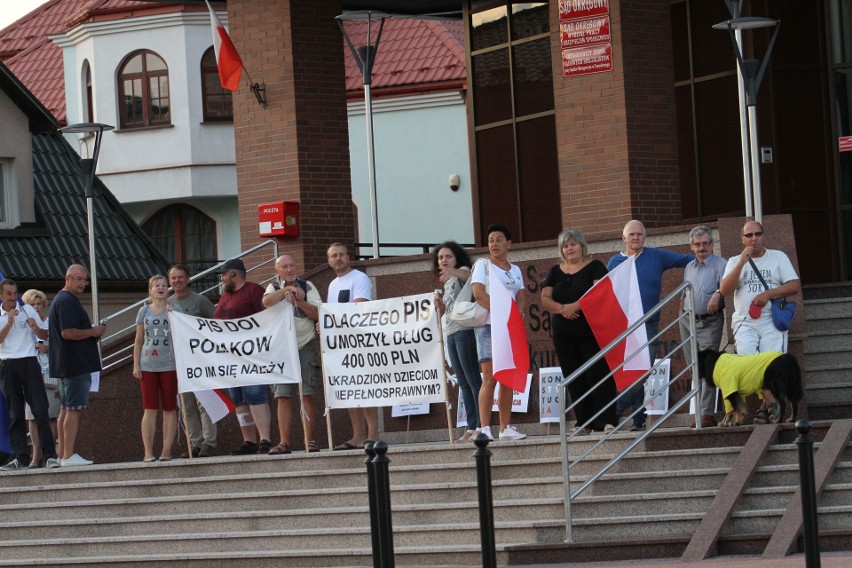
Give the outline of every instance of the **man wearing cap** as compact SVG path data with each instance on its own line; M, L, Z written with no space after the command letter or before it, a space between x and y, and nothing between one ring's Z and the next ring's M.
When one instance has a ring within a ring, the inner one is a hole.
M183 405L187 431L190 442L190 447L182 457L188 457L191 451L193 457L207 457L215 455L215 450L217 442L217 428L216 423L212 421L204 408L198 401L193 392L182 393L181 400ZM187 315L209 319L214 317L215 308L209 299L204 295L190 290L189 285L191 276L187 267L182 264L175 264L168 271L169 283L174 294L168 300L169 305L178 305L183 313Z
M272 446L270 439L271 413L268 402L268 385L251 385L241 387L229 388L229 394L234 404L237 417L244 440L241 446L232 451L230 455L267 454ZM221 276L223 292L213 316L217 319L236 319L250 316L265 309L262 302L264 289L256 283L246 281L246 271L243 261L239 259L229 259L217 271ZM261 437L258 444L256 433Z
M696 259L684 267L684 281L691 283L693 287L695 330L697 350L708 349L719 350L724 324L724 299L719 291L719 287L726 264L725 259L713 254L713 243L712 230L705 226L697 226L690 231L690 245ZM701 399L700 418L702 427L712 427L718 425L715 419L716 403L716 389L695 377L701 391ZM682 318L679 323L682 338L689 337L689 322ZM684 349L687 365L691 365L691 350Z

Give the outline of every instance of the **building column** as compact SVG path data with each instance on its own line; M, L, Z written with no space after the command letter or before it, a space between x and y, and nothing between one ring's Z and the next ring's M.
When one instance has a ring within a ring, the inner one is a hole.
M264 239L258 236L258 204L277 201L296 201L300 203L300 234L298 238L281 240L281 252L292 253L305 271L325 262L329 239L355 244L356 218L352 201L342 36L334 19L342 10L341 0L228 0L230 35L253 81L266 84L267 108L260 106L249 88L245 72L238 92L234 93L234 119L241 246L244 251Z
M591 233L620 231L627 220L640 219L649 227L668 226L679 223L681 218L669 2L665 0L610 0L610 26L612 38L612 71L568 77L562 76L562 55L560 43L558 2L551 3L551 28L553 32L554 89L557 131L558 158L564 227L578 229Z

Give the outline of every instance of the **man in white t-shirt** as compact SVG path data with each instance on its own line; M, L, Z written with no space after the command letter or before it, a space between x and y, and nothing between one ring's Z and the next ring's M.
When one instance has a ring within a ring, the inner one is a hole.
M33 468L45 465L56 467L60 464L56 458L54 437L49 423L48 402L36 349L36 339L46 340L48 336L47 322L42 320L31 306L18 302L17 284L13 280L5 279L0 283L0 296L2 303L0 310L0 379L8 407L10 420L9 433L10 444L15 458L0 469L7 471L12 470L28 469L30 465L27 437L28 428L25 413L25 404L29 404L38 429L39 438L45 463L34 463Z
M352 269L346 245L335 241L327 250L327 257L329 265L334 271L337 277L329 284L327 299L329 303L341 303L370 301L372 297L372 286L369 278L365 273ZM335 447L333 450L363 449L367 443L376 441L378 437L378 409L374 407L367 408L350 408L349 413L354 433L350 439Z
M801 286L799 278L786 254L782 251L765 248L763 225L750 219L744 224L741 237L745 249L739 255L729 259L720 285L720 293L725 296L734 294L734 311L731 325L738 354L752 354L772 351L787 352L787 333L779 331L772 322L771 299L790 297L800 292ZM754 262L770 289L764 287L749 260Z

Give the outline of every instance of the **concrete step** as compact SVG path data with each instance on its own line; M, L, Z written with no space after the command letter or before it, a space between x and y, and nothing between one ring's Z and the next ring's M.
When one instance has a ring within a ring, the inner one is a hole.
M825 331L812 331L809 328L807 338L804 343L804 353L807 359L810 354L829 352L842 352L847 353L852 351L852 320L847 330Z
M852 365L840 364L830 364L828 365L814 366L804 369L804 379L806 387L835 384L840 385L844 385L849 382L852 377Z
M852 377L840 381L820 384L807 384L807 399L810 406L829 403L835 405L843 403L852 406ZM841 418L849 418L852 414L848 414Z
M243 568L312 567L333 567L371 566L373 562L371 548L356 548L344 550L334 548L316 547L309 550L284 550L268 546L256 551L220 552L196 551L192 553L174 554L151 552L139 555L83 557L63 559L62 565L78 568L100 568L118 566L164 566L176 563L183 568L226 568L238 565ZM394 552L396 564L407 566L432 566L445 565L448 557L461 566L472 566L481 565L481 545L468 546L395 547ZM57 566L55 558L33 558L26 563L31 566ZM506 565L508 557L502 546L497 545L496 558L498 565ZM20 560L0 559L0 566L20 566Z
M804 303L806 313L807 321L831 317L843 317L852 318L852 298L831 298L829 299L806 300Z
M301 550L307 554L318 545L331 541L340 549L363 549L371 547L369 526L322 528L291 528L254 530L250 533L230 530L226 522L219 531L210 533L188 532L177 534L163 534L108 537L86 537L78 539L47 538L0 542L0 558L29 558L36 557L60 559L91 556L106 553L113 555L141 555L151 551L167 549L173 553L186 554L201 550L212 552L254 551L272 546L281 550ZM475 522L460 524L394 526L394 546L403 547L445 545L449 543L472 545L480 544L479 523ZM495 522L495 539L503 545L531 542L562 542L565 537L564 522L536 521Z

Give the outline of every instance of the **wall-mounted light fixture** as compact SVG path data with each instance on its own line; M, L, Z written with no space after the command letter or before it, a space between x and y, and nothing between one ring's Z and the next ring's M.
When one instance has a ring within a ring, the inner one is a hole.
M460 178L458 174L451 174L448 181L450 189L453 191L458 191L460 184Z

